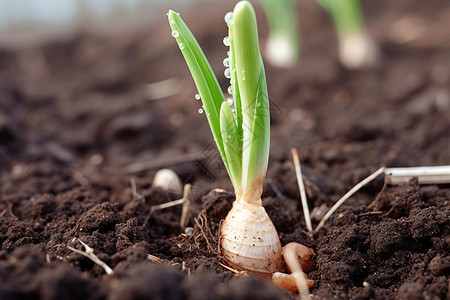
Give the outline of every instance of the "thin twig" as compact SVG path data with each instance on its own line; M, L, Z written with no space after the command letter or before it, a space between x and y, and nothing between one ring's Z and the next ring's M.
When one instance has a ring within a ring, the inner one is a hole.
M219 262L218 263L219 265L228 270L238 275L245 275L245 276L249 274L245 271L239 271Z
M143 224L146 225L152 215L155 211L164 209L183 204L186 202L185 199L185 197L181 198L183 199L180 199L164 203L157 205L151 206L150 210ZM182 209L182 214L181 218L183 218L183 211ZM190 192L190 188L189 187L189 192ZM190 196L190 194L189 193L189 198Z
M375 212L379 211L379 206L381 198L387 186L387 176L385 176L385 178L382 189L381 190L377 195L373 201L369 204L368 209L372 209L374 213Z
M398 185L403 183L407 183L412 177L417 177L419 184L446 184L450 183L450 165L444 165L442 166L427 166L417 167L395 168L386 168L385 172L387 183L393 185Z
M137 188L136 183L134 177L131 177L129 181L130 181L132 196L138 199L142 199L143 197L142 195L137 192Z
M84 246L85 250L86 251L82 251L74 248L68 245L67 244L67 248L76 253L84 256L88 258L103 268L108 275L112 275L114 273L112 269L104 262L97 257L94 253L94 250L82 241L79 238L78 241Z
M291 152L293 159L296 172L296 175L299 189L300 193L301 202L302 202L303 211L307 228L308 228L309 232L313 232L310 215L305 188L302 175L301 168L297 151L295 148L291 148Z
M182 232L185 229L189 221L189 217L191 201L191 184L185 184L184 186L183 199L182 213L180 221L180 225Z
M147 259L153 262L155 262L160 263L164 261L164 260L151 254L147 254Z
M176 200L164 203L157 205L152 206L151 208L151 212L164 209L183 204L184 203L184 199L179 199L177 200Z
M382 167L356 185L340 199L333 206L322 219L318 225L315 230L315 232L318 232L329 218L343 203L355 193L364 186L376 178L385 171L385 167Z

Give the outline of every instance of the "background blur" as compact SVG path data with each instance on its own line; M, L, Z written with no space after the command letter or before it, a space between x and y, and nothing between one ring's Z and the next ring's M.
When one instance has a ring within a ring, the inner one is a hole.
M87 29L109 33L117 29L134 28L162 21L165 17L164 12L176 5L177 9L183 9L200 1L192 0L98 0L93 1L83 0L0 0L0 43L8 46L25 45L46 39L63 36L78 29Z

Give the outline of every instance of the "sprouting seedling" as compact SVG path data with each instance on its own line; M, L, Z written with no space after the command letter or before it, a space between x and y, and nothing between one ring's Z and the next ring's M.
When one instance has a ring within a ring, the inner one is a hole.
M300 49L300 36L296 5L297 7L297 0L259 0L267 17L270 27L270 31L266 46L266 57L269 62L278 67L291 68L295 67L298 60Z
M350 69L357 69L375 63L378 58L378 51L377 46L370 36L366 32L364 28L364 22L360 2L359 0L317 0L322 6L331 15L337 31L339 39L339 54L341 63L346 67Z
M178 14L172 11L168 13L172 34L175 38L185 58L199 92L208 121L218 149L235 190L236 199L231 210L222 224L220 244L224 258L234 267L253 272L269 277L274 273L283 269L283 263L280 240L273 224L262 205L261 197L263 181L267 170L270 141L270 120L269 103L264 68L259 50L259 45L256 18L252 5L247 1L241 1L235 7L233 12L227 13L225 20L229 27L229 35L224 40L224 44L230 48L228 57L224 61L224 65L229 68L225 71L225 76L229 78L231 85L228 90L233 99L226 101L217 80L198 43ZM234 105L233 110L228 104Z

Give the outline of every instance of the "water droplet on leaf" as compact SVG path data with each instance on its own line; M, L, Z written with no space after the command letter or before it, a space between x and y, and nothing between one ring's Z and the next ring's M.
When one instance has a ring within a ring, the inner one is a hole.
M172 33L171 33L174 38L175 36L175 38L179 36L179 33L176 31L172 31Z
M228 68L226 68L224 72L224 76L227 78L231 78L230 69Z
M229 67L230 63L230 59L228 57L223 60L223 64L225 67Z
M232 98L228 98L227 101L228 106L232 106L233 104L233 99Z
M232 86L229 86L227 90L227 91L231 96L232 94L233 90Z
M225 37L224 37L223 41L224 45L228 47L229 45L230 47L230 42L228 36L227 36Z
M197 100L200 100L201 98L199 94L195 94L194 98Z
M203 109L201 108L199 108L198 111L201 115L203 113Z
M179 45L180 50L183 50L184 49L184 45L185 44L181 43Z
M229 12L225 15L224 19L227 24L227 25L231 26L233 23L233 12Z

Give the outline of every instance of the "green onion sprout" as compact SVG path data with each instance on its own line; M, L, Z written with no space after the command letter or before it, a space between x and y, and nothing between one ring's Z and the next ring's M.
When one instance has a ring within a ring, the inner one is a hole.
M350 69L355 69L374 64L378 58L378 50L376 44L369 35L365 32L363 16L359 0L317 0L326 11L331 15L337 31L339 39L339 54L341 63L346 67Z
M269 21L270 31L266 46L266 56L268 61L276 67L293 68L297 65L300 49L300 37L297 13L297 0L259 0Z
M223 256L230 264L238 268L269 276L282 269L283 263L280 243L277 231L262 205L261 194L268 163L270 140L270 121L269 102L264 68L260 53L256 17L252 5L247 1L240 1L235 7L233 12L226 15L225 20L229 28L229 35L224 40L224 44L230 47L229 54L223 64L230 67L224 72L231 84L228 90L233 100L226 101L216 78L204 54L195 38L177 13L169 10L168 17L172 32L185 59L198 90L213 137L235 190L236 199L231 210L222 224L220 242Z

